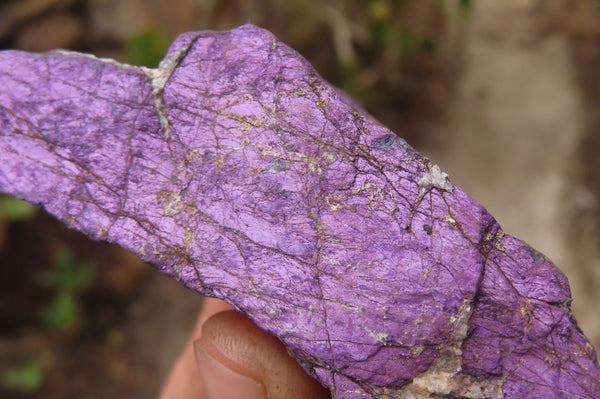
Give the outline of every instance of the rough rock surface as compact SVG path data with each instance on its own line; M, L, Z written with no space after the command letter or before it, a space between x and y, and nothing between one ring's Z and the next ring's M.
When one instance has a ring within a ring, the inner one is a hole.
M266 31L249 25L227 32L195 32L179 36L158 70L138 68L79 54L62 52L35 54L12 51L0 52L0 190L40 205L72 227L98 240L118 243L201 294L224 298L262 327L279 337L304 367L332 391L334 398L401 398L456 397L479 398L600 398L600 371L594 351L577 326L569 308L570 294L567 279L550 261L524 243L504 233L488 211L448 180L447 175L391 132L371 119L351 100L324 81L305 60Z

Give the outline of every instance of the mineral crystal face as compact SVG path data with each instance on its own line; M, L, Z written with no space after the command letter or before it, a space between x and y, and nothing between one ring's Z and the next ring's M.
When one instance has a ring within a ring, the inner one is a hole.
M0 53L0 190L39 205L75 229L95 239L118 243L199 293L224 299L282 340L304 368L331 390L334 398L413 398L441 396L479 398L600 398L600 372L594 351L571 316L569 283L548 259L514 237L505 234L485 209L447 179L447 175L400 138L370 118L346 96L324 81L302 57L264 30L248 25L226 32L193 32L179 36L158 70L138 68L80 54L57 51L39 55L10 50Z

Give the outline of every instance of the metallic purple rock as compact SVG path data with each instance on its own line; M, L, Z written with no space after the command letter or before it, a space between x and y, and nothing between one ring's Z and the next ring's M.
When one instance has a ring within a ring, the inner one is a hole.
M249 25L227 32L194 32L179 37L158 70L138 68L74 53L33 54L11 51L0 53L0 190L40 205L72 227L98 240L118 243L196 291L227 300L263 328L280 338L303 366L332 391L335 398L418 398L433 395L479 398L600 397L600 372L594 351L578 327L569 309L570 295L567 279L542 255L503 231L485 209L447 179L447 175L391 132L368 117L361 108L322 79L305 60L266 31Z

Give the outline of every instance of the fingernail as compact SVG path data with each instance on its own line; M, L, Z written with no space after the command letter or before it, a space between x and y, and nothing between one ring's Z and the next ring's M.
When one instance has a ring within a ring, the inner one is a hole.
M203 349L199 341L195 341L194 344L196 359L207 395L208 399L237 399L241 398L256 399L266 399L267 397L265 388L261 382L238 373L232 370L216 360Z

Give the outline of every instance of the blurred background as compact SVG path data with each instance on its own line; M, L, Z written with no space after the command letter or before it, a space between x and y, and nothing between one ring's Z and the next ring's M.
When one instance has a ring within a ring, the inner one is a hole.
M42 52L58 47L93 53L137 65L156 66L174 37L187 30L228 29L250 22L266 28L304 55L325 78L349 93L373 115L446 170L453 181L475 197L495 215L507 233L520 237L548 256L568 275L573 292L575 317L596 348L600 347L600 66L600 2L592 0L290 0L20 0L0 2L0 48ZM201 306L202 299L115 246L91 242L25 203L0 195L0 398L155 398L172 363L180 351Z

